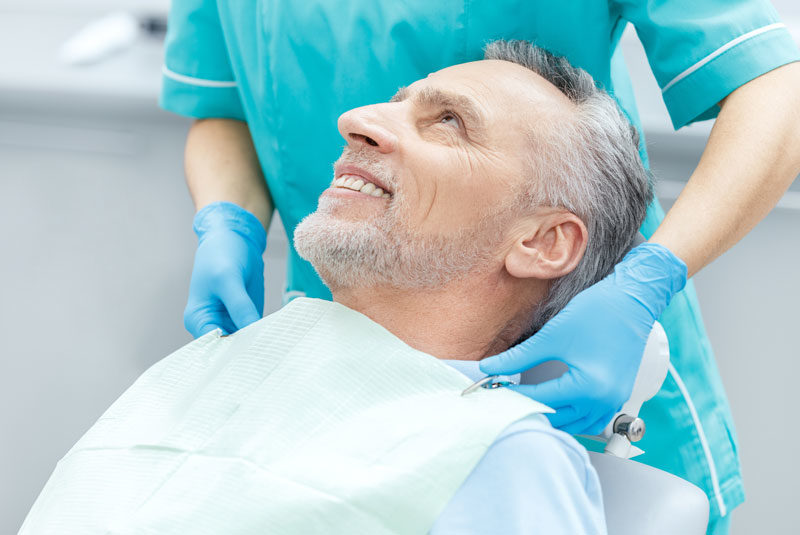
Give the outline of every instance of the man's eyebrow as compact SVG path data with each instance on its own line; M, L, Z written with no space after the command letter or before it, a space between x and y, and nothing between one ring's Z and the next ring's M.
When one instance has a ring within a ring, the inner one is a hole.
M391 103L399 102L404 100L407 98L409 91L407 86L401 86L397 91L391 98L389 101Z
M424 107L438 107L451 109L463 116L464 120L468 123L468 127L473 130L482 130L484 125L483 116L479 111L477 105L473 99L464 95L450 92L441 89L428 87L420 89L412 94L408 87L401 87L390 100L390 102L398 102L406 100L410 97L417 105Z

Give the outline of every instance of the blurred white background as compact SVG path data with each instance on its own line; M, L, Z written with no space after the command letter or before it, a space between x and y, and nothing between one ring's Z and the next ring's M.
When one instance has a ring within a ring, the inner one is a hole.
M0 322L6 334L0 340L0 533L15 533L56 463L101 414L147 367L191 339L181 324L196 240L191 230L193 208L182 177L183 144L189 121L156 108L161 63L161 40L141 37L134 46L100 63L78 68L61 65L55 59L58 47L85 24L113 10L126 9L140 15L165 15L167 0L0 0L0 287ZM794 532L796 521L793 516L800 465L792 447L800 441L794 393L800 372L800 351L795 340L800 296L800 185L797 180L776 209L736 247L700 273L695 280L706 323L737 424L747 496L747 502L733 513L733 535ZM697 162L711 125L706 122L674 133L635 35L629 31L622 44L633 75L660 198L668 209ZM286 239L277 218L271 227L266 260L267 313L278 308L283 280ZM795 0L773 2L800 41L800 3Z

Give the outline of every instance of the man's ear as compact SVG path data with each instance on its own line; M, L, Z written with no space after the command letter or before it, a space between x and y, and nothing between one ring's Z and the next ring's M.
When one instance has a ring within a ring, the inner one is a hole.
M533 278L545 280L558 278L572 271L583 257L588 240L588 232L582 220L572 213L563 209L541 211L521 225L513 243L505 258L505 267L512 276L519 278Z

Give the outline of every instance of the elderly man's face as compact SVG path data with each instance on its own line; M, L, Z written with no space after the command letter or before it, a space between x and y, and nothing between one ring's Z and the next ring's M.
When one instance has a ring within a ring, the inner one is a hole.
M294 241L299 253L313 263L330 286L388 282L397 285L423 286L442 283L441 276L452 276L492 261L504 229L511 223L507 209L530 173L527 157L533 147L527 134L533 127L552 128L559 116L570 113L571 104L561 92L544 79L524 67L505 61L485 60L448 67L400 90L390 102L357 108L340 116L338 126L348 145L335 165L334 182L321 196L318 210L298 226Z

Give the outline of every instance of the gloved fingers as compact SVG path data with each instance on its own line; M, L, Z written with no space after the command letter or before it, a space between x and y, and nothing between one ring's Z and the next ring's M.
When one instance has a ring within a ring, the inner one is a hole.
M582 393L575 387L575 382L570 372L568 372L557 378L534 385L510 385L509 388L552 408L570 406L574 406L574 400L582 398Z
M557 427L563 431L575 435L579 434L586 435L600 435L604 429L618 411L614 410L603 413L598 418L599 408L594 409L581 417L572 422L562 426Z
M249 279L246 287L248 295L251 297L256 309L259 319L263 314L265 296L264 285L264 273L263 262L259 262L258 265L253 268L255 270L253 274Z
M216 303L199 304L191 300L187 305L184 311L184 326L195 339L212 331L217 328L222 329L224 335L236 330L231 321L222 303L215 299Z
M575 408L571 406L563 406L555 409L555 413L545 414L554 428L560 428L565 425L567 425L579 419L581 416Z
M225 312L222 317L220 322L219 327L222 331L222 335L226 336L233 333L237 331L237 329L227 312Z
M550 338L546 335L546 327L530 338L511 348L494 356L479 360L479 367L482 372L488 375L495 375L500 374L509 375L520 373L545 362L553 360L560 360L558 353L551 348Z
M257 310L255 305L247 293L244 285L241 280L227 280L221 288L220 297L227 311L237 330L242 328L260 319L260 315Z
M215 330L216 329L221 327L212 323L208 323L201 326L197 329L197 334L193 333L192 334L196 339L206 334ZM223 334L227 334L223 330Z
M619 411L613 410L606 413L602 416L595 422L587 428L585 434L594 435L598 435L602 433L605 428L616 414Z

